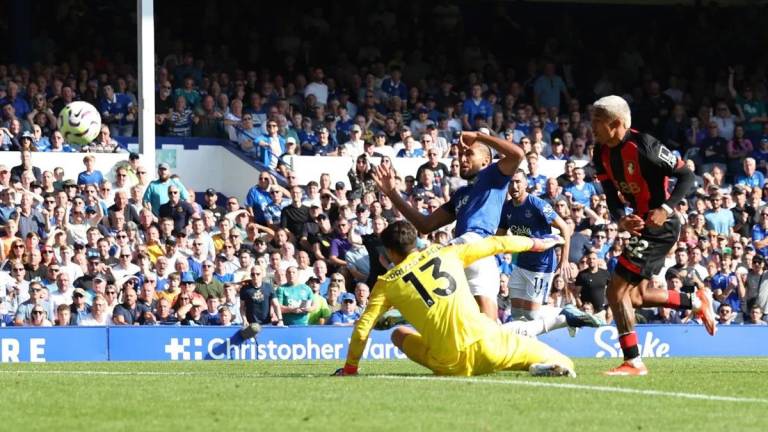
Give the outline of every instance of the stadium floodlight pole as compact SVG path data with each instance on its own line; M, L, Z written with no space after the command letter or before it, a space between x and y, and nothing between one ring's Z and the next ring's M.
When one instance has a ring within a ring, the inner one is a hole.
M137 0L138 64L139 86L139 152L142 156L142 163L149 171L153 173L156 158L155 151L155 77L154 66L155 48L153 0Z

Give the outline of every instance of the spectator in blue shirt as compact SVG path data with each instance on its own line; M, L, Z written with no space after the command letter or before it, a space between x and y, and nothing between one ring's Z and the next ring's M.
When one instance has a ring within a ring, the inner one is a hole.
M357 310L356 300L354 295L351 293L345 293L340 296L341 308L332 314L328 321L328 325L345 326L352 326L360 318L360 314Z
M750 188L762 188L765 183L765 177L763 173L756 170L756 161L753 157L748 157L743 160L743 166L744 174L738 177L736 184L746 186Z
M477 125L473 123L476 116L481 115L485 120L487 124L490 124L493 116L493 107L487 99L483 98L482 93L482 88L479 83L472 86L471 94L471 98L465 100L462 107L462 125L465 130L473 130L477 128Z
M415 158L416 157L424 157L424 153L422 148L415 148L416 140L409 138L403 140L404 148L399 151L396 156L399 157Z
M115 93L112 85L106 84L103 88L104 95L99 102L99 110L101 114L103 124L108 124L111 136L133 136L134 117L133 110L133 102L130 96L120 93Z
M590 183L586 183L584 169L580 167L574 169L574 181L565 188L565 194L570 196L572 202L581 204L586 207L590 206L590 197L596 194L596 188Z
M83 158L83 162L85 166L85 171L81 172L78 176L77 185L85 185L94 184L98 186L104 178L101 172L95 169L95 157L92 155L87 155Z
M725 204L721 194L717 190L710 198L712 206L712 209L705 213L706 226L708 230L713 230L722 235L729 236L735 224L735 220L732 213L729 209L725 208Z
M561 94L565 96L566 100L570 100L570 96L566 87L565 83L561 77L555 74L555 64L551 62L547 62L544 67L544 73L534 81L534 103L536 107L552 108L556 107L559 108L561 104Z
M17 83L13 81L9 81L7 88L8 95L0 101L0 106L7 104L9 104L13 106L15 114L18 118L25 118L30 111L30 107L27 100L24 99L19 93L19 87Z
M390 71L390 77L383 80L381 84L381 91L389 97L397 96L404 101L408 99L408 90L405 84L401 80L402 73L398 66L393 66Z
M262 172L259 176L258 184L250 188L247 195L245 204L252 212L256 222L263 225L268 223L265 212L266 209L272 202L269 191L272 180L270 174L266 172Z
M768 257L768 207L763 207L761 211L760 210L759 222L752 227L752 241L755 249L762 257Z

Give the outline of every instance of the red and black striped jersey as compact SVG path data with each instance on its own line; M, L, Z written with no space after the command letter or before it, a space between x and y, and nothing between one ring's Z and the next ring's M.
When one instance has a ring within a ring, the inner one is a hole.
M603 186L613 215L623 215L623 209L614 208L621 205L617 192L621 192L624 202L633 209L634 213L644 218L649 211L660 207L665 203L671 206L675 204L666 202L670 199L669 186L669 178L676 175L675 171L684 167L685 163L654 137L629 129L619 144L613 147L601 145L594 151L593 162L596 172L596 177Z

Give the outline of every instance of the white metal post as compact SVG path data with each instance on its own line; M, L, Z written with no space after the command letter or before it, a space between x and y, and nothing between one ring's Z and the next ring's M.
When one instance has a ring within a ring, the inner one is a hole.
M139 151L142 163L149 172L153 174L156 159L155 150L155 67L154 63L155 51L154 23L153 0L137 0L138 63L139 93Z

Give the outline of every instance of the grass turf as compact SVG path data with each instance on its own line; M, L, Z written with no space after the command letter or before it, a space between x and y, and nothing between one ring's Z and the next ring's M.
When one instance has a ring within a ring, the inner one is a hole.
M363 362L360 377L328 377L340 362L229 362L0 364L0 408L3 414L2 430L76 430L80 431L169 430L359 431L378 430L417 431L591 431L668 430L681 431L764 430L763 414L768 408L768 396L765 392L768 358L708 358L704 359L647 359L650 373L648 377L604 377L599 373L617 364L617 360L577 359L578 378L533 378L524 373L506 372L475 378L433 379L427 370L407 361ZM698 400L671 394L676 393L759 399L751 401ZM658 392L641 394L608 392L601 387L617 387ZM549 387L550 383L576 385L567 388ZM525 385L542 382L546 387Z

